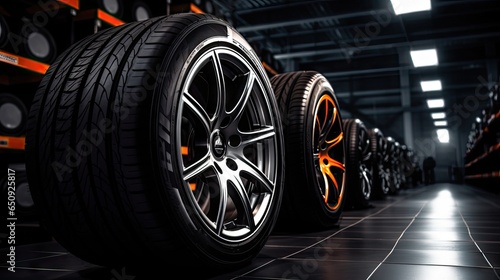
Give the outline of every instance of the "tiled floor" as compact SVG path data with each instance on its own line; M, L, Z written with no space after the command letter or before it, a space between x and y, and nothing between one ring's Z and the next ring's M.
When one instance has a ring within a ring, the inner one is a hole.
M77 279L133 280L144 279L309 279L342 279L403 280L407 279L444 280L479 280L500 279L500 195L462 185L438 184L428 187L422 186L402 191L399 195L389 197L383 201L374 201L370 209L345 211L343 219L339 227L328 231L303 234L273 234L260 254L247 268L221 275L190 275L183 271L177 271L173 268L161 271L159 277L145 276L140 272L132 273L126 269L119 271L100 268L84 262L71 255L57 244L52 242L17 247L17 273L1 270L0 279L56 279L60 280ZM6 253L2 251L0 256L4 257Z

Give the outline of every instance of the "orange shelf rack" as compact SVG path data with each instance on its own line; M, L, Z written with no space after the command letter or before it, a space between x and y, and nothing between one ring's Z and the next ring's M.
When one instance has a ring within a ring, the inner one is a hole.
M103 21L112 26L119 26L125 24L125 22L111 15L100 9L97 9L97 17L98 19Z
M20 56L4 51L0 50L0 62L8 64L25 69L26 69L39 74L45 74L48 69L51 65L43 63L24 57Z
M22 150L26 149L25 148L25 137L18 137L4 136L0 136L0 149Z
M80 0L57 0L57 1L66 5L73 8L78 10L80 6Z

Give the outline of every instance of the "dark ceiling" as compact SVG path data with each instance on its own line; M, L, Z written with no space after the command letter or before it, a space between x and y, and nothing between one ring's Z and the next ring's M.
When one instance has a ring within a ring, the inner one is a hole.
M389 0L364 1L311 1L255 0L246 1L216 0L216 4L230 16L233 24L247 40L262 49L269 49L283 66L283 71L315 70L327 77L335 89L344 118L359 118L369 126L378 127L400 141L405 142L404 113L411 116L413 138L433 137L436 129L430 115L430 111L447 112L448 127L452 134L462 138L457 144L463 147L472 123L486 104L488 89L498 77L500 46L500 0L432 0L432 10L396 16ZM415 69L410 58L410 50L437 48L439 65ZM441 91L423 93L419 81L441 79L443 87ZM427 107L426 98L445 98L445 109L431 110Z

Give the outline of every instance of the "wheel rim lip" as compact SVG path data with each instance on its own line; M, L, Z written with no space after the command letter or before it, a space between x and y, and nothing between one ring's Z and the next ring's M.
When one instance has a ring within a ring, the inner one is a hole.
M335 120L333 126L343 135L343 125L338 105L332 92L325 91L321 93L314 111L314 120L319 116L321 106L323 106L324 102L328 102L332 104L334 109ZM337 196L337 202L333 205L329 204L330 199L329 194L326 194L326 189L319 189L323 198L323 202L330 211L337 211L342 204L344 195L345 169L345 152L342 148L342 154L339 161L344 167L341 178L335 178L340 180L340 182L336 181L340 190ZM314 160L315 168L315 172L320 172L315 176L319 186L325 186L322 188L326 188L326 184L331 181L325 177L329 176L325 174L325 167L322 163L322 157L318 155L318 161ZM317 127L316 121L314 121L313 127L313 151L321 151L321 142L325 140L320 137L316 140L315 134ZM341 145L343 148L343 144L345 137L341 136L341 141L335 145L330 147L331 148ZM318 179L323 177L323 183ZM331 187L335 188L335 186L327 186Z
M259 197L261 201L252 213L254 219L257 220L253 228L249 229L244 228L235 230L224 229L220 232L216 232L214 221L205 214L194 196L193 192L189 189L188 182L183 179L183 188L187 190L189 207L192 207L193 218L197 219L199 223L206 231L216 239L223 242L233 243L242 242L250 238L258 232L270 217L270 210L275 199L275 194L276 186L278 182L279 170L277 163L279 159L277 154L279 147L277 132L273 138L272 144L265 146L271 151L269 157L265 161L275 163L273 164L267 164L266 176L268 176L274 185L272 192L268 194L264 194ZM226 46L211 46L208 44L199 53L194 63L190 65L186 71L187 74L180 88L181 88L182 97L192 85L199 72L209 61L212 57L212 54L223 55L232 63L244 65L245 69L253 73L256 77L254 81L256 86L261 91L260 104L264 100L270 112L272 108L270 101L266 93L266 87L259 78L258 70L253 66L250 58L237 51ZM223 163L227 156L226 152L224 155L215 157L211 155L209 158L210 164ZM182 119L186 104L181 96L179 100L178 119ZM178 121L176 128L176 140L178 144L182 142L180 138L182 126ZM208 153L212 154L213 146L210 139L206 141L206 148ZM273 113L269 113L269 120L264 120L272 123L272 127L277 128ZM182 161L182 156L179 154L178 159L181 174L183 174L185 166ZM215 131L207 131L211 139ZM256 94L252 90L252 95Z

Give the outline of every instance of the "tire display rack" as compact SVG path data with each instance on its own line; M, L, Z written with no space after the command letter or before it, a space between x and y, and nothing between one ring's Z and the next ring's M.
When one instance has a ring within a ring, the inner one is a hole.
M477 117L477 121L473 123L469 138L467 145L467 151L465 157L465 179L467 183L474 185L485 185L497 186L500 182L500 161L498 160L500 156L500 106L499 85L497 84L490 89L489 102L482 111L481 115Z

